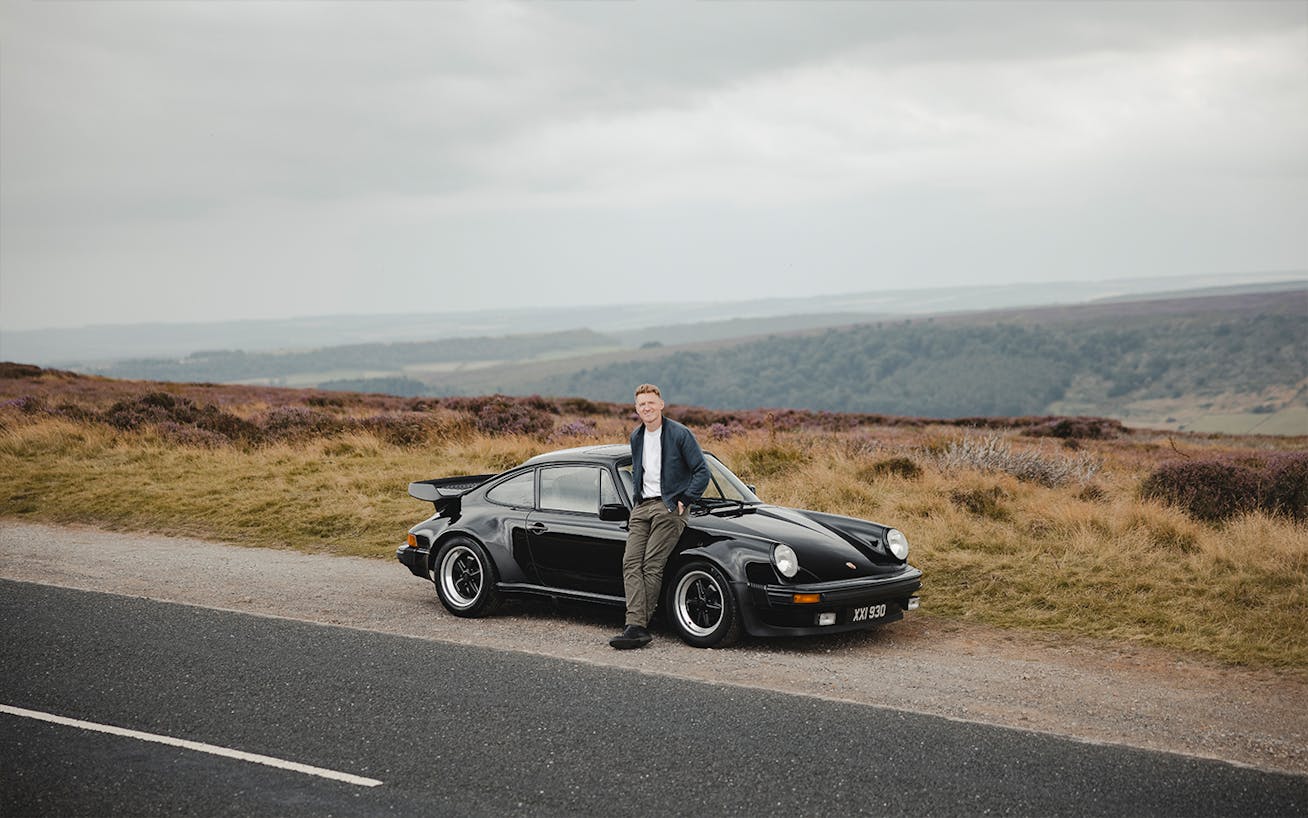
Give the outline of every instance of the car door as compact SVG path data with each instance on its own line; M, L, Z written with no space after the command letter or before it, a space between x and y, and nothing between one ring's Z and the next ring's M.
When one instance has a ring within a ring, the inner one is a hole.
M560 465L540 468L537 510L530 515L527 528L533 564L542 584L561 589L623 597L621 566L626 537L626 523L600 520L599 512L600 503L623 503L610 472L599 465Z
M485 497L488 502L503 508L495 517L499 531L484 537L488 545L503 544L509 552L510 563L496 556L501 581L512 583L525 581L534 584L540 582L530 556L527 526L535 504L535 492L536 470L532 468L498 483L487 491Z

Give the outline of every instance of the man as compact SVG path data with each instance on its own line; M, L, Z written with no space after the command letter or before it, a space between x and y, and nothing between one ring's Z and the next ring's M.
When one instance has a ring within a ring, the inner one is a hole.
M701 497L709 481L708 467L699 444L687 427L661 415L665 405L658 386L643 383L635 391L635 408L641 423L630 436L633 465L634 506L631 513L623 564L624 587L626 599L626 626L622 634L610 640L611 646L618 649L641 648L653 639L646 626L658 602L665 565L686 525L689 506Z

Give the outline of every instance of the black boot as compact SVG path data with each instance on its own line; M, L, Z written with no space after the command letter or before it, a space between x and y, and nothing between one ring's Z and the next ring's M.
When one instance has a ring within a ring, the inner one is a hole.
M613 648L623 650L643 647L652 641L652 635L643 627L635 625L627 625L622 634L611 639L610 644Z

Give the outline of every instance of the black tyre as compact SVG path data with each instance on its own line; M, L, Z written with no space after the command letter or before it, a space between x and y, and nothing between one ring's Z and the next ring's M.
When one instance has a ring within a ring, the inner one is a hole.
M667 584L663 612L670 625L688 645L705 648L730 646L739 640L742 630L738 604L726 579L717 567L706 561L699 560L685 564L676 570Z
M432 574L438 596L445 608L454 615L464 617L479 617L491 613L499 607L502 597L495 587L498 580L496 569L483 547L471 539L458 537L447 541L440 547L433 565Z

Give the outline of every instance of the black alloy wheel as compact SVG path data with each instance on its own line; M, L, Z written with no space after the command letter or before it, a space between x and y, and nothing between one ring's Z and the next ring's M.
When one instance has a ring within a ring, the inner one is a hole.
M695 647L726 647L739 641L742 629L738 606L729 584L719 569L707 561L698 560L686 564L675 571L667 587L666 611L671 624L683 641Z
M483 547L471 539L456 537L445 542L438 551L433 570L433 578L438 596L444 607L456 616L477 617L489 614L499 607L502 598L495 586L498 580L497 571Z

